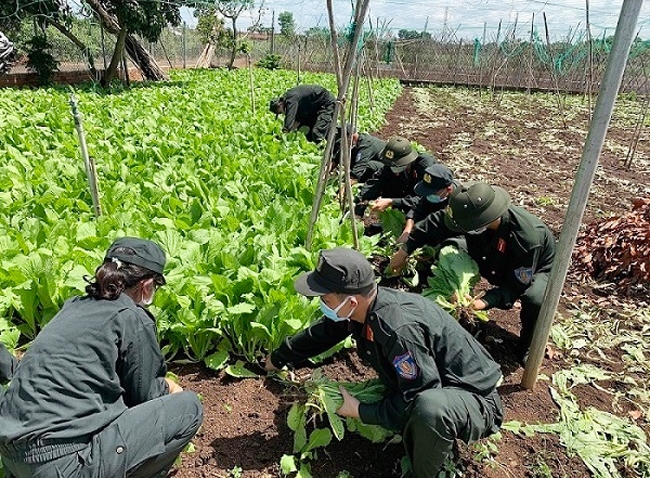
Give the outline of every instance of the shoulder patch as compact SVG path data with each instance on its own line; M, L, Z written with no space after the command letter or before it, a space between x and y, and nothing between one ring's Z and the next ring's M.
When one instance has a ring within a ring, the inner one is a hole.
M392 363L395 368L398 375L404 379L409 380L413 380L418 377L419 372L418 367L411 353L407 351L406 353L399 356L397 356L393 359Z
M533 269L531 268L522 267L520 268L515 270L514 273L517 279L523 284L530 284L532 281L533 273Z

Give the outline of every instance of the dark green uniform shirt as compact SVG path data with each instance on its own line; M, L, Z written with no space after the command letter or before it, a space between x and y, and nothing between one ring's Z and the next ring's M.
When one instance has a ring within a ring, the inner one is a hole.
M297 363L327 350L350 335L356 340L358 355L375 370L390 392L386 397L377 403L361 404L359 410L361 420L365 423L376 424L395 430L402 430L407 418L406 408L418 393L431 388L444 387L456 387L485 396L493 391L501 376L500 367L479 343L448 314L430 300L418 295L378 286L378 294L367 315L364 324L353 321L336 322L324 317L314 323L307 329L289 339L273 353L271 359L274 365L281 367L288 363Z
M359 133L357 143L351 150L351 177L361 182L365 182L372 177L374 173L382 169L384 165L380 158L380 155L386 144L386 142L367 133ZM332 158L334 165L340 164L340 147L341 143L340 139L335 142Z
M67 301L59 313L44 327L22 359L7 391L0 403L0 449L5 453L16 445L77 442L84 438L88 438L111 423L128 408L167 394L169 390L165 380L166 366L156 338L155 324L151 316L123 293L117 300L97 300L87 297L76 297Z
M447 238L464 235L467 245L468 254L478 263L480 274L496 287L488 291L482 298L490 308L495 307L505 309L511 308L513 304L526 290L532 282L533 275L539 272L549 272L552 266L555 252L555 241L552 233L542 221L522 208L511 205L501 218L501 224L497 230L489 230L477 235L464 234L450 230L444 223L445 211L439 211L430 215L416 225L404 246L405 251L410 254L416 249L424 245L436 246Z
M293 131L298 129L302 126L314 127L319 112L323 109L334 105L336 98L326 89L318 85L300 85L286 91L283 97L285 101L285 110L284 131Z
M15 369L17 365L17 361L13 355L8 352L2 343L0 343L0 385L4 384L11 380Z
M392 172L391 168L386 166L376 173L364 185L359 194L358 199L361 201L373 200L380 197L393 199L393 207L407 211L413 207L417 201L418 196L414 192L415 185L422 180L426 169L438 162L433 156L425 153L420 153L409 169L397 174Z

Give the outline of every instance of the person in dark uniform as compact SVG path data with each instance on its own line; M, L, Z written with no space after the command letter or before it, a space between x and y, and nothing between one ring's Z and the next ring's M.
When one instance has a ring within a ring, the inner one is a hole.
M371 210L382 211L389 207L393 207L405 212L411 209L417 200L414 190L417 183L423 179L426 168L430 167L438 162L433 156L425 153L419 153L413 149L409 141L405 138L397 136L390 138L381 154L381 159L385 166L371 177L364 185L355 200L358 206L355 212L358 216L362 215L368 201L375 200Z
M386 145L386 142L367 133L359 133L350 125L348 125L348 131L352 130L350 143L351 147L351 153L350 158L351 162L350 173L351 178L360 183L364 183L385 166L381 158L381 154ZM332 157L332 164L333 168L338 167L340 160L341 136L342 126L337 126L335 140Z
M418 223L401 249L393 255L389 266L395 274L401 272L409 255L424 244L434 246L451 237L464 235L468 254L478 263L480 274L495 286L482 297L474 301L473 307L477 310L486 310L492 308L511 309L516 299L521 301L521 329L517 353L519 362L525 364L532 337L543 299L555 253L555 241L552 233L542 221L522 208L511 205L508 193L501 188L483 183L473 183L458 187L451 193L448 209L429 215L425 220Z
M400 432L416 478L434 478L449 454L456 437L468 443L496 432L502 422L503 410L496 388L501 378L500 368L481 345L448 314L433 302L419 295L377 286L372 266L359 252L344 247L322 251L315 271L298 276L294 287L300 294L310 297L319 296L323 316L304 331L287 340L266 359L266 370L276 370L288 364L296 364L324 352L351 335L355 339L359 356L376 371L390 392L377 403L362 403L342 389L344 402L337 412L340 416L360 418L363 423L379 425Z
M0 454L7 477L22 478L101 477L105 478L166 476L175 459L196 433L202 421L202 406L196 394L186 391L166 377L166 366L156 338L155 318L144 308L152 302L157 287L165 284L163 273L166 260L164 251L152 241L127 237L116 240L107 251L104 261L86 288L87 295L69 299L58 314L43 328L24 355L0 404Z
M1 342L0 345L0 385L4 385L12 379L15 369L18 363L16 359L5 347Z
M398 243L404 243L417 222L425 219L429 214L446 208L448 203L448 198L451 193L460 183L454 179L454 173L446 166L440 163L427 168L422 180L416 184L414 191L417 197L412 207L406 214L406 223L402 233L397 240Z
M269 108L272 113L285 115L283 132L297 131L303 127L309 128L306 134L307 141L318 143L325 139L333 117L336 99L328 90L318 85L300 85L286 91L281 97L271 100Z

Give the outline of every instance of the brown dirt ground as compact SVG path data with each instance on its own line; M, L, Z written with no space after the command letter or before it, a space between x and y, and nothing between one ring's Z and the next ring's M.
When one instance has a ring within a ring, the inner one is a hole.
M179 374L181 385L202 395L205 411L205 421L194 442L197 451L183 455L183 462L174 470L176 478L227 477L263 478L280 476L279 461L282 454L291 454L292 434L286 424L287 411L298 393L269 378L236 380L196 365L179 365L172 368ZM560 229L581 153L567 154L538 147L534 164L523 162L517 155L500 151L505 144L475 137L469 146L472 154L499 158L482 174L484 180L498 184L512 193L513 199L544 220L557 235ZM474 459L476 452L472 446L460 445L458 465L466 478L486 478L552 476L542 473L541 464L547 465L553 477L584 478L591 475L578 457L569 457L556 436L539 434L525 438L504 431L498 445L498 454L486 463ZM545 383L538 383L534 390L524 390L519 385L523 371L517 364L512 352L519 329L518 309L509 311L491 310L489 322L477 336L502 366L505 380L500 389L506 412L506 420L517 420L527 423L544 423L556 421L558 410ZM471 139L483 123L502 120L498 116L490 118L459 106L451 112L419 112L412 89L406 89L387 117L387 125L375 135L385 138L397 134L411 138L455 169L462 180L463 166L454 165L454 156L448 150L451 141L460 133L467 133ZM354 477L399 477L399 461L403 454L401 445L375 445L349 432L341 443L335 441L313 461L312 473L315 478L334 478L345 469ZM619 166L619 157L606 147L600 161L601 174L597 175L584 222L605 215L618 215L630 210L630 200L650 184L650 171L626 170ZM349 381L363 380L373 376L373 372L360 364L354 352L343 352L333 361L326 362L324 369L329 378ZM607 306L616 298L596 296L591 285L579 283L570 273L558 311L565 313L578 302ZM530 108L508 127L507 141L516 144L538 141L538 130L521 126L521 122L548 117L550 123L553 111ZM590 386L580 386L573 389L581 406L594 406L602 410L621 413L621 409L612 411L612 399L604 392ZM559 354L545 360L541 373L548 376L571 363L571 359ZM570 125L558 134L563 140L579 147L585 138ZM607 137L627 145L631 133L629 129L612 127ZM541 192L554 200L541 205L534 200ZM585 130L587 118L577 117L570 121ZM432 127L430 123L444 121L444 127ZM607 367L616 370L616 365L608 362ZM649 431L648 423L638 423ZM606 178L619 178L614 183ZM298 370L299 375L310 370Z

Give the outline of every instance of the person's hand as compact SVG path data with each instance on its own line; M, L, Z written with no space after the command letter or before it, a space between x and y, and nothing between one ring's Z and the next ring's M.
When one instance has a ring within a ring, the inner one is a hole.
M398 250L391 258L389 265L389 269L393 275L397 275L401 274L403 270L406 265L408 257L407 253L402 249Z
M343 398L343 403L340 408L336 412L337 414L344 417L359 418L359 406L360 402L347 391L344 387L340 386L339 389L341 394Z
M264 369L266 371L276 371L281 370L273 364L271 359L271 355L269 354L265 360Z
M483 310L487 308L487 304L484 300L480 299L476 299L472 302L472 306L471 306L473 310Z
M383 211L392 205L393 200L389 198L383 198L379 197L379 198L375 200L372 204L372 211Z
M183 391L183 388L178 384L169 378L165 378L165 380L168 386L170 395L171 394L178 393Z

